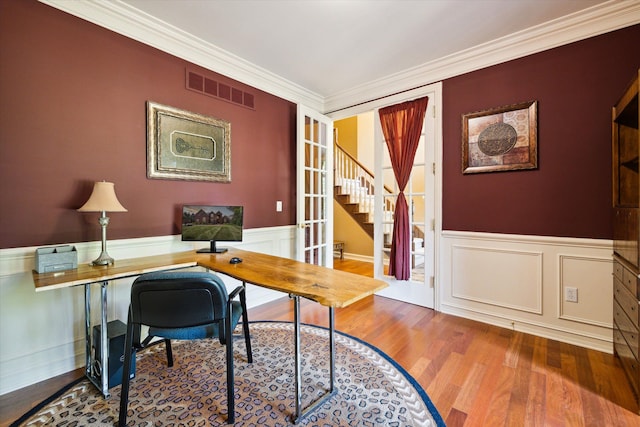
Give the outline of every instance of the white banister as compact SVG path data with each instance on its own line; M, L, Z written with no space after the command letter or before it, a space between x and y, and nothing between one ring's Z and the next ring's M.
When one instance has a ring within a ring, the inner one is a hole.
M350 198L350 203L357 203L359 207L358 211L363 212L368 214L367 222L373 222L375 186L373 174L342 148L339 144L335 143L334 156L334 181L335 185L341 187L342 194L348 194ZM385 197L383 218L393 218L394 203L390 202L390 198ZM389 189L384 188L385 195L393 194ZM391 229L387 230L385 226L384 234L391 233Z

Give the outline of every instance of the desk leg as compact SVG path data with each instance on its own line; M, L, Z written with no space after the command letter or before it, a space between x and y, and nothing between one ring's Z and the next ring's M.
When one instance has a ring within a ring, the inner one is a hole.
M329 307L330 340L330 393L334 393L335 373L335 334L334 311L334 307Z
M108 333L107 310L107 289L108 281L101 282L101 352L100 356L101 374L101 389L104 396L109 397L110 395L108 385L108 380L109 376L108 371L109 370L108 363L108 356L109 352L108 345Z
M88 378L92 378L92 369L93 363L91 355L91 284L84 284L85 292L85 347L85 364L86 368L85 370L85 374Z
M99 358L100 376L97 376L94 368L95 362L91 349L92 345L91 316L91 295L90 284L85 284L85 314L86 368L85 373L88 379L101 391L106 399L110 396L108 385L108 342L107 319L107 289L108 281L103 281L101 285L101 354L94 356Z
M302 416L301 387L301 371L300 348L300 305L299 296L293 296L294 304L294 346L295 368L295 416L294 421L296 424L300 421Z
M295 406L294 423L298 424L302 419L332 396L335 392L335 335L334 308L329 306L329 319L330 329L329 333L330 349L330 382L329 391L319 398L305 409L302 409L301 372L300 327L300 307L299 296L291 296L294 300L294 340L295 362Z

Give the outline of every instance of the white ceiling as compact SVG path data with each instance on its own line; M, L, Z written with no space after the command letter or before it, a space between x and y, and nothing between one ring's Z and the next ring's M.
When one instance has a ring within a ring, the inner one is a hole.
M131 6L326 98L354 87L392 75L558 19L601 3L606 0L179 0L122 0Z

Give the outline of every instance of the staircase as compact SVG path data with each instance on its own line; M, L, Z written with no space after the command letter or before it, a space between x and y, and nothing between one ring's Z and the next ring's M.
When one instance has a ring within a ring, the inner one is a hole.
M339 144L335 142L334 147L334 198L373 240L374 232L373 219L375 190L373 174L342 148ZM383 214L384 222L391 222L395 206L393 202L385 198ZM392 231L392 224L384 224L385 245L389 242ZM383 187L384 194L393 195L390 189Z
M373 240L374 234L374 205L375 191L373 174L348 153L336 142L334 146L334 198ZM414 224L411 232L412 250L411 262L412 274L414 278L418 278L422 273L422 281L424 281L424 255L418 255L421 250L424 254L424 241L425 237L424 230ZM393 232L393 219L395 207L395 197L384 197L388 195L395 195L388 187L383 186L383 218L382 224L385 252L390 249Z

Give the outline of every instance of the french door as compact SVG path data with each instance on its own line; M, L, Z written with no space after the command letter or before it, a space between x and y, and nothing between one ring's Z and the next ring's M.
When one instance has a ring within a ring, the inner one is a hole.
M437 220L440 216L440 179L441 173L436 166L441 164L441 153L440 149L441 129L439 114L441 110L441 89L438 84L431 88L426 88L418 93L414 93L412 98L390 100L384 104L378 104L374 112L374 163L375 187L389 189L384 192L376 192L374 219L374 277L386 281L390 286L377 294L430 308L435 306L437 251L437 236L440 226ZM385 207L395 206L398 189L380 123L378 109L425 95L430 96L419 145L415 158L410 178L404 192L409 208L409 216L411 235L411 275L409 280L401 281L385 274L389 256L393 225L393 213Z
M297 249L296 254L297 260L313 264L333 267L333 121L329 118L304 106L298 105L297 114L297 236L296 241Z

